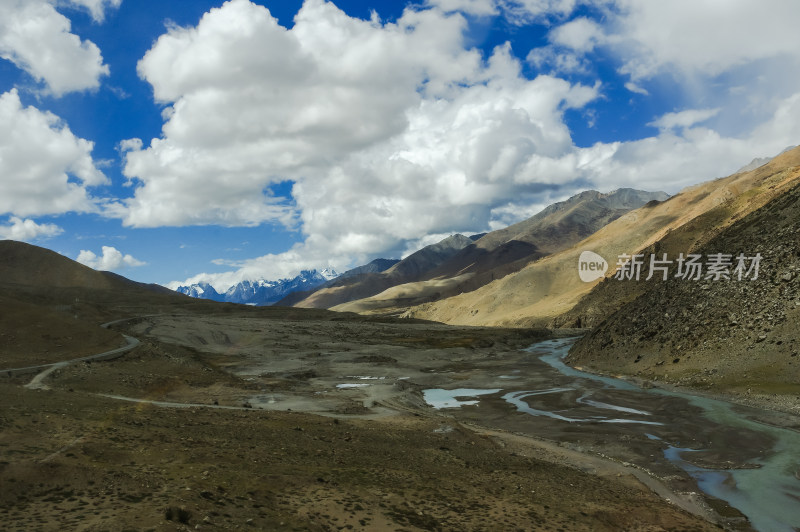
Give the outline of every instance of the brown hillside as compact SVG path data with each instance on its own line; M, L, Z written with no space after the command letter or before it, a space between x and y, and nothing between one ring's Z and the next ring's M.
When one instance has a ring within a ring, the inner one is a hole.
M620 372L648 379L672 382L719 391L741 394L745 397L760 397L779 406L788 404L786 399L800 397L800 237L800 185L796 185L761 208L721 231L694 251L704 256L716 253L753 256L758 252L762 257L758 279L689 281L673 278L648 284L636 298L612 314L574 347L569 357L570 362L605 371ZM606 281L607 285L632 284L624 281Z
M548 207L533 217L508 227L488 233L471 245L467 246L416 281L386 287L384 291L363 300L355 300L336 306L334 310L360 312L401 312L409 307L473 291L493 281L515 272L545 256L568 248L624 214L651 201L664 200L669 196L662 192L653 193L628 189L620 189L607 194L594 191L586 191Z
M125 343L119 333L99 327L96 323L78 318L71 314L68 306L55 306L47 307L28 303L4 296L0 297L0 369L24 367L61 361L115 349Z
M213 314L222 315L233 313L256 316L265 319L351 319L349 316L321 310L297 309L274 307L253 307L191 298L160 286L138 283L112 273L95 271L47 249L14 241L0 241L0 369L31 366L95 354L118 347L123 343L122 335L102 328L101 324L125 318L164 314Z
M0 241L0 282L7 284L58 287L58 288L75 287L98 289L108 289L113 288L114 284L112 280L102 273L80 264L52 251L25 243L8 240Z
M120 334L100 327L102 323L127 316L156 312L159 306L192 303L191 299L155 285L145 285L131 281L113 273L96 271L50 250L21 242L0 240L0 351L0 369L29 366L85 356L120 347L125 342Z
M506 268L506 273L520 269L529 263L542 257L565 249L589 236L602 227L633 209L641 206L652 200L665 200L669 197L664 193L651 193L629 189L621 189L607 194L592 190L583 192L564 201L551 205L532 217L505 228L490 232L429 273L425 279L439 279L453 277L467 273L485 273L512 263L518 263L516 269ZM524 263L519 260L528 258Z
M621 217L571 248L530 265L518 272L491 283L473 292L411 308L405 315L456 324L523 326L552 323L560 316L570 311L601 281L583 284L578 277L577 263L580 252L589 249L606 258L610 265L609 276L614 272L618 255L636 253L647 249L674 231L684 228L669 240L670 249L688 251L704 243L720 231L790 189L800 177L800 147L777 157L767 164L757 169L687 188L667 201L656 205L649 204ZM617 302L624 297L603 299ZM600 314L606 313L608 309L600 309ZM598 312L589 308L589 314Z
M302 308L330 308L343 303L372 296L394 286L417 281L424 277L432 270L455 255L460 250L472 244L470 238L457 234L446 238L435 244L427 246L407 257L383 272L361 274L334 281L330 284L312 293L293 305Z

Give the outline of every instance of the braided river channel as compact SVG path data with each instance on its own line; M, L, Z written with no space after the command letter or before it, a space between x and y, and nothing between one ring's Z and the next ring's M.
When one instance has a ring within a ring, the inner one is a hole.
M595 375L565 365L563 360L576 338L547 340L533 345L510 366L506 360L484 367L487 371L480 377L474 374L462 381L463 388L430 388L422 391L427 404L457 418L511 431L535 435L584 452L600 454L667 480L674 491L687 493L697 488L708 496L705 501L722 500L737 511L746 518L755 530L773 532L800 530L800 433L791 428L765 422L777 415L717 399L659 388L643 388L627 380Z

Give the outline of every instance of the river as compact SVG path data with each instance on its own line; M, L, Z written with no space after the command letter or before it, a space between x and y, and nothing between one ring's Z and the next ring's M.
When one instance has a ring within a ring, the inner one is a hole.
M561 441L578 442L593 449L611 449L609 454L652 470L661 467L658 474L665 475L664 467L676 466L692 477L703 492L724 501L744 514L756 530L767 532L797 532L800 525L800 432L759 422L757 410L715 399L657 388L642 388L625 380L590 374L565 365L563 359L576 338L552 340L535 344L526 350L529 356L517 369L505 368L469 388L424 390L424 397L431 406L458 410L457 417L469 417L509 429L532 433ZM512 406L515 414L502 416L504 403L506 411Z

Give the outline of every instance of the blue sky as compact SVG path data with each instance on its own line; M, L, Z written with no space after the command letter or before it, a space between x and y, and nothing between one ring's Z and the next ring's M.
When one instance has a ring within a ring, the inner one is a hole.
M163 283L206 280L223 289L241 279L289 277L303 269L332 267L340 271L378 257L398 257L454 232L479 233L521 220L551 203L591 187L606 192L623 186L674 193L689 185L728 174L755 158L775 154L800 139L800 4L791 0L755 2L600 0L430 0L415 2L334 1L72 0L11 0L0 4L0 211L0 237L33 242L100 269L110 269L138 281Z

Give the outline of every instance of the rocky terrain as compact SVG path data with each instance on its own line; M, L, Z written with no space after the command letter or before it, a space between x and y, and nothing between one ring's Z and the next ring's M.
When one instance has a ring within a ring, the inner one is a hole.
M460 429L444 434L436 432L438 420L408 416L385 421L340 420L299 413L251 411L223 411L204 408L173 409L112 402L70 391L29 392L8 383L0 383L5 405L0 418L0 515L5 530L382 530L686 530L713 530L712 526L669 505L631 478L591 475L551 459L534 446L519 444L511 450L489 435Z
M761 208L729 226L692 252L705 256L720 253L761 257L758 279L748 277L741 280L731 271L731 279L703 279L696 281L675 278L675 267L667 281L655 280L638 287L639 295L603 321L574 347L569 359L571 363L609 372L630 374L646 379L682 384L718 392L734 393L744 399L759 400L768 405L800 412L800 279L800 186L794 186ZM626 289L622 285L636 283L608 279L597 297ZM662 248L656 244L654 251L661 253Z
M516 272L471 292L408 308L402 315L454 324L512 326L591 326L600 322L617 308L640 294L644 283L622 289L607 287L608 282L583 283L578 276L578 260L583 251L592 251L605 258L609 265L606 277L614 275L618 257L624 254L649 253L658 246L659 253L668 252L670 256L691 252L737 221L774 200L794 187L800 177L800 148L793 148L756 169L690 187L663 202L652 202L617 219L568 249L541 259Z

